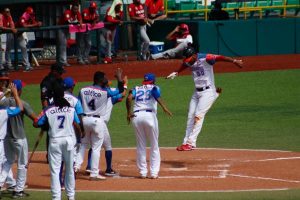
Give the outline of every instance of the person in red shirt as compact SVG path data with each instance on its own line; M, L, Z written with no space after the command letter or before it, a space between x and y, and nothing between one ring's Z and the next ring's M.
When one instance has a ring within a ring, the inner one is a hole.
M89 55L91 47L92 41L91 43L90 31L87 30L86 32L82 33L78 33L76 34L77 46L77 62L80 64L90 64L89 57ZM88 23L92 25L93 27L99 20L99 15L97 11L97 6L96 2L92 1L90 4L90 6L82 11L82 19L83 23L88 24Z
M25 12L22 15L19 20L17 24L17 27L28 28L34 27L38 27L42 26L42 22L36 20L35 14L33 8L31 7L27 7ZM21 49L23 66L24 66L25 70L24 71L26 72L32 70L32 68L29 62L29 60L27 50L27 41L24 39L27 38L26 33L22 32L20 32L19 34L18 32L17 42ZM8 42L6 50L7 54L7 61L8 65L11 65L10 52L13 46L13 39L10 39L6 42Z
M145 4L147 8L147 14L149 18L153 20L153 23L156 20L161 20L166 18L167 17L165 13L164 7L164 3L163 0L146 0Z
M147 18L144 7L144 4L141 3L140 0L133 0L133 4L132 2L129 6L129 13L130 19L137 22L139 26L139 29L141 37L141 47L140 45L141 53L141 60L148 60L150 55L149 50L149 46L150 40L146 32L146 25L149 25L153 23L153 21L151 19Z
M191 34L190 33L189 28L187 24L181 24L177 26L176 26L174 30L169 33L166 37L166 39L170 41L174 41L176 43L175 47L167 50L163 52L155 54L151 54L151 59L158 59L162 58L166 59L173 58L181 58L182 56L183 50L193 43L193 39Z
M67 39L69 36L69 30L67 29L59 29L58 32L57 48L59 53L57 56L57 58L56 62L64 66L71 66L67 61ZM78 24L82 27L82 19L81 15L79 11L79 4L77 3L73 3L70 10L65 10L59 21L59 25Z
M106 51L104 60L103 61L105 64L110 63L112 63L112 57L111 59L112 53L112 44L114 40L117 26L122 25L123 21L122 22L123 17L123 13L122 8L123 5L121 0L114 0L112 4L107 10L104 22L109 22L113 24L105 24L105 26L101 31L101 37L100 41L104 41L105 45L105 51Z
M12 18L10 13L10 9L9 8L5 8L2 13L4 14L1 14L0 12L0 30L3 30L13 32L11 33L7 33L6 35L7 41L13 40L13 34L17 33L17 29L15 29L15 26ZM2 61L3 60L2 55L2 53L0 53L0 70L4 69ZM12 69L12 64L8 62L6 62L6 68L8 69ZM10 52L5 51L5 55ZM1 36L0 39L0 44L2 44L1 40ZM7 57L6 55L5 57Z

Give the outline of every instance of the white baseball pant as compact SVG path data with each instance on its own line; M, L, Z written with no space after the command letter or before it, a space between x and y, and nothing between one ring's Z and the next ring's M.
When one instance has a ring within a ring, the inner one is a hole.
M51 138L49 139L48 156L51 178L51 184L52 200L61 200L61 187L59 179L59 175L61 166L62 159L64 161L65 165L65 173L64 184L66 189L66 193L69 199L73 199L75 195L75 180L73 168L74 143L72 137L70 136L66 136L68 137Z
M67 64L67 39L69 35L69 34L68 30L64 30L60 29L57 32L57 47L59 50L59 54L57 56L57 63Z
M188 143L195 147L196 147L196 144L197 138L202 128L202 127L204 120L206 114L213 104L218 97L219 95L216 91L214 87L201 92L195 91L191 99L189 107L188 119L187 120L186 134L184 138L183 143L184 144Z
M114 42L115 35L116 33L116 29L112 30L106 28L102 28L104 29L101 29L101 33L100 37L101 37L100 41L105 43L105 49L106 53L105 53L106 55L104 56L111 57L112 55L112 45Z
M7 170L4 171L4 164L6 161L4 146L4 140L0 139L0 173L0 187L4 187L2 186L6 183L8 187L14 186L16 185L16 181L13 177L13 174L11 169L6 171L8 171L8 173L3 173Z
M139 27L140 31L141 43L141 57L142 55L143 59L146 59L146 55L149 50L149 46L150 40L147 34L146 30L146 28L147 30L146 25L140 25Z
M160 152L158 144L159 131L158 126L158 121L155 113L151 112L140 111L140 112L133 113L137 116L133 118L132 123L135 130L137 145L136 154L137 152L137 158L136 160L138 169L141 176L147 176L148 171L147 167L146 154L147 138L149 138L151 147L150 148L150 172L151 176L158 176L160 168L160 164L161 160L160 156Z
M21 50L22 58L22 63L25 67L29 67L30 66L27 49L27 42L26 42L24 37L22 33L21 35L17 37L17 42ZM9 66L11 66L11 58L10 54L11 51L14 47L14 35L10 33L8 34L7 35L7 39L5 55L6 63Z
M188 42L183 42L179 44L174 48L170 49L160 53L154 54L151 55L153 60L157 59L164 58L166 57L167 58L174 58L179 56L180 58L182 55L182 53L184 49L188 46Z
M100 152L103 142L104 138L104 132L105 128L107 129L106 125L103 119L90 116L84 116L82 119L85 132L85 137L81 139L81 144L78 155L77 156L77 160L75 163L75 168L80 169L81 166L84 160L85 150L89 148L90 147L92 148L91 167L91 171L90 176L93 177L98 176L99 172L99 168Z
M90 32L88 30L87 32L81 33L76 33L76 37L77 51L77 60L80 61L89 61L89 55L92 43L91 40Z
M13 139L7 138L4 143L6 158L7 159L5 163L4 164L2 174L5 176L7 176L11 170L13 165L15 161L15 156L17 156L17 175L15 191L18 192L23 191L26 182L27 176L27 170L25 166L27 165L28 159L28 145L27 140L26 138L22 139Z

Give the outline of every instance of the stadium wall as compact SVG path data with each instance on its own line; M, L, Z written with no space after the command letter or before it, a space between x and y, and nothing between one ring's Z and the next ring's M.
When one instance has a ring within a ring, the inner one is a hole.
M150 38L153 40L158 40L162 41L169 32L178 24L183 23L187 23L190 27L194 40L194 42L201 52L207 52L231 56L269 55L278 54L293 54L300 53L300 18L274 18L272 19L232 20L228 21L172 21L162 21L157 23L153 29L149 30ZM160 27L158 32L156 27Z

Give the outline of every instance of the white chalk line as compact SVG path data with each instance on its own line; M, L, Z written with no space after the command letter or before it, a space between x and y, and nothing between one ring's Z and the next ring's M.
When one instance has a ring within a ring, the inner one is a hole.
M265 188L260 189L255 189L235 190L162 190L164 191L156 190L144 190L146 191L138 190L123 190L125 191L117 190L112 190L106 191L108 190L76 190L76 192L89 193L91 192L96 193L168 193L172 192L173 193L219 193L225 193L244 192L253 192L272 191L282 191L291 190L288 188L277 188L273 189L267 188ZM44 192L50 192L50 189L33 189L29 188L25 190L27 191Z
M219 148L195 148L195 150L217 150L224 151L242 151L259 152L264 152L262 151L269 152L281 152L292 153L293 151L282 150L278 150L262 149L241 149ZM117 147L112 149L119 150L136 150L136 147ZM176 151L176 147L160 147L160 149L168 149L166 150L173 149L175 151ZM34 153L46 153L46 151L37 151ZM147 149L149 149L148 147ZM29 153L31 153L30 151Z
M281 157L277 158L266 159L254 160L250 160L240 161L243 162L262 162L271 161L286 160L295 160L300 159L300 157Z
M296 183L300 183L300 181L298 180L291 180L283 179L271 178L267 177L251 176L246 175L234 174L227 174L227 176L239 177L243 178L247 178L256 179L265 180L278 181L283 182Z

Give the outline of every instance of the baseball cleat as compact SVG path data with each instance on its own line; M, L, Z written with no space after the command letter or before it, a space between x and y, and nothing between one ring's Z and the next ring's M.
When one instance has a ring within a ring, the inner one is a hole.
M153 175L149 178L152 179L158 179L159 178L158 175Z
M103 60L104 63L107 64L112 63L112 59L109 57L105 57Z
M106 180L106 177L102 176L103 175L99 175L97 176L92 176L90 177L90 181L97 181Z
M119 175L117 172L112 169L108 170L105 171L105 176L110 176L110 177Z
M16 185L12 186L11 186L6 189L7 191L12 192L15 190Z
M13 200L14 199L21 198L29 196L28 194L24 193L24 191L16 192L15 190L12 195Z
M181 145L176 148L178 152L179 151L191 151L193 149L192 145L187 144L183 144Z

